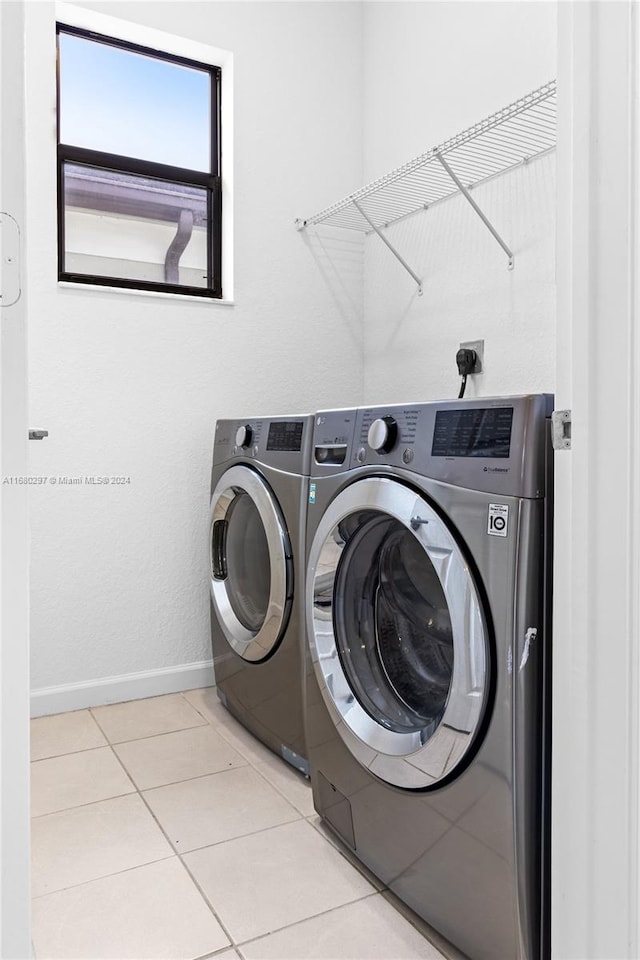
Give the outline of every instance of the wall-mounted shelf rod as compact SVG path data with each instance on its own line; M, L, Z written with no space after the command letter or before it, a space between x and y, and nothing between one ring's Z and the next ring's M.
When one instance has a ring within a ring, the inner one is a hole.
M509 268L513 268L514 252L470 194L471 190L500 174L513 169L553 150L556 144L556 81L553 80L493 114L487 118L316 214L295 222L299 231L312 226L327 225L369 234L374 231L392 251L421 289L422 281L399 254L388 238L387 227L461 192L507 255Z
M369 218L356 200L354 198L353 203L358 211L369 224L371 228L387 246L402 265L413 278L418 286L418 295L422 297L423 291L422 281L415 272L411 269L407 263L381 231Z
M514 263L514 254L504 241L475 201L470 194L470 193L451 168L442 156L438 153L437 158L450 177L497 241L506 253L508 258L508 265L509 269L513 269Z

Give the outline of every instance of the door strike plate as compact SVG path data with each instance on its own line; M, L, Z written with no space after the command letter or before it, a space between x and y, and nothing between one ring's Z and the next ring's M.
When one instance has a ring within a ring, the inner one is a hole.
M552 431L552 441L553 449L557 451L571 449L571 437L572 419L571 410L558 410L553 412L551 417Z

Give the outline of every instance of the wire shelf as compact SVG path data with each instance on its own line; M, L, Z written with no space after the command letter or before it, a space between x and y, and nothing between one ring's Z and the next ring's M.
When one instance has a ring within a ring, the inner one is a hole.
M325 224L368 233L379 230L460 192L464 193L490 229L494 232L467 192L481 183L554 149L556 144L556 81L553 80L454 137L428 151L313 216L295 222L300 230L312 225ZM494 233L509 255L512 266L513 255Z

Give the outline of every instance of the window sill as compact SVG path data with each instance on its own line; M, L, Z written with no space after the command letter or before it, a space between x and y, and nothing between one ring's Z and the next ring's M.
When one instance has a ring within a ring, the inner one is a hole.
M176 293L166 293L162 291L151 291L95 284L74 283L69 281L58 281L57 287L86 293L93 290L118 295L124 295L137 297L158 298L167 300L196 302L202 304L211 305L234 306L236 301L232 299L201 297Z

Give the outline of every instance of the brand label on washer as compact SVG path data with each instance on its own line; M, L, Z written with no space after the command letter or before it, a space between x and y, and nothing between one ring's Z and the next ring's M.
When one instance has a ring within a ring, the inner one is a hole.
M508 505L500 504L489 504L488 513L488 520L487 533L494 536L507 537L508 527L508 519L509 509Z

